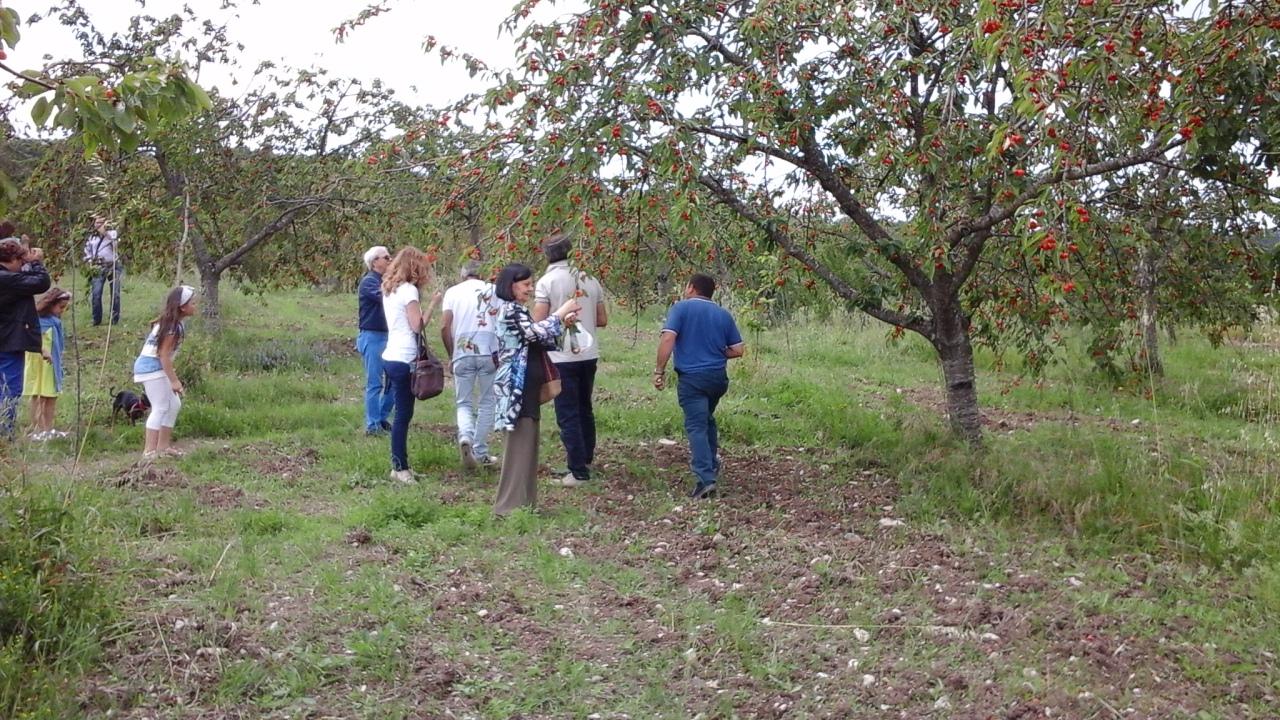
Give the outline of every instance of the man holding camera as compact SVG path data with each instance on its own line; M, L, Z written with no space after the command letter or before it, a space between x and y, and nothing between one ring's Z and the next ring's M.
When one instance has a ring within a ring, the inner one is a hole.
M103 317L102 296L105 284L109 282L111 286L111 324L118 324L120 316L120 297L123 268L119 254L119 236L116 230L109 228L106 218L95 215L93 222L93 230L86 241L84 248L84 259L90 269L92 320L94 326L101 325Z

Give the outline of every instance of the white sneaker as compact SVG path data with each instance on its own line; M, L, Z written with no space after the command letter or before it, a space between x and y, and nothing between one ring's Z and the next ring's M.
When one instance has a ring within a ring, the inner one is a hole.
M577 487L586 483L586 481L577 479L571 472L561 477L552 479L551 484L562 487Z
M37 431L28 435L29 439L34 441L41 442L48 440L51 436L50 431Z
M500 458L493 455L485 455L487 456L477 458L477 460L482 467L495 467L500 465Z
M409 468L404 470L392 470L389 477L394 481L406 484L415 484L415 477L413 472Z

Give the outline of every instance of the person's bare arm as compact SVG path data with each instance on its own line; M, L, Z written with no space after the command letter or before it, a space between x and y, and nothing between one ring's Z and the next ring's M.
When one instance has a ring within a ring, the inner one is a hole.
M420 329L424 329L431 321L436 307L440 305L443 293L437 290L433 294L427 307L424 313Z
M677 335L674 331L663 329L657 349L653 382L655 389L662 390L665 386L665 379L666 367L672 353Z
M742 357L745 353L745 343L740 343L727 347L724 355L730 359Z
M549 300L536 300L531 311L531 316L534 322L539 322L546 319L550 314L550 304Z
M421 331L425 325L424 320L425 319L421 309L421 304L416 300L408 303L405 307L406 318L411 331L416 332Z
M608 322L608 317L606 305L603 301L597 303L595 312L596 316L596 322L595 324L597 328L603 328L607 326Z
M454 339L452 331L453 314L452 310L446 309L442 313L441 337L448 356L452 357L454 350Z
M173 359L177 345L176 336L171 334L161 338L157 350L157 354L165 374L169 380L174 394L181 395L184 391L183 385L177 376L173 363Z

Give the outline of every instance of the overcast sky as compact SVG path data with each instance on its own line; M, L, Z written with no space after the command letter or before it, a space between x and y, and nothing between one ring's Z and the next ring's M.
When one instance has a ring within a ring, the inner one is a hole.
M405 99L440 106L470 91L483 89L478 80L470 79L458 63L442 66L437 56L423 54L422 41L430 35L462 52L470 52L497 68L512 64L515 44L507 33L499 37L499 25L509 14L515 0L393 0L390 11L354 30L342 44L335 44L333 29L366 6L366 0L262 0L258 6L244 0L237 9L221 10L221 0L184 0L202 17L229 24L229 36L246 47L242 72L252 69L261 60L276 60L294 67L323 67L336 76L349 76L367 80L379 77ZM31 27L25 24L31 13L45 10L46 0L14 0L5 4L20 11L24 23L22 41L10 54L11 64L24 68L41 64L40 57L47 53L55 58L79 57L78 47L68 31L55 20L45 20ZM148 0L143 8L134 0L82 0L97 28L105 34L125 31L132 15L143 14L165 17L181 10L183 0ZM226 82L228 77L207 71L200 79L202 85L215 86Z

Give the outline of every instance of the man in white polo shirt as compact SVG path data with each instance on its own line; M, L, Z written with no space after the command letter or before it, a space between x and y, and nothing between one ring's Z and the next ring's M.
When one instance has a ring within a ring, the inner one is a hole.
M588 343L583 347L577 343L572 330L565 333L562 351L549 351L549 357L555 364L561 377L562 390L554 401L557 421L568 462L568 473L552 482L565 487L575 487L589 480L596 444L596 432L592 395L599 355L597 342ZM595 278L570 266L568 260L573 245L566 235L558 233L546 239L541 247L550 265L535 286L535 302L531 317L536 321L544 320L554 308L571 298L577 298L582 308L577 324L595 339L598 329L608 325L603 287Z
M463 265L460 272L463 281L447 289L442 302L443 313L441 336L452 361L459 451L463 468L471 470L479 466L495 466L499 458L489 454L488 435L494 424L495 402L493 383L497 367L498 340L495 330L502 301L496 298L493 284L479 278L480 263L472 259Z

